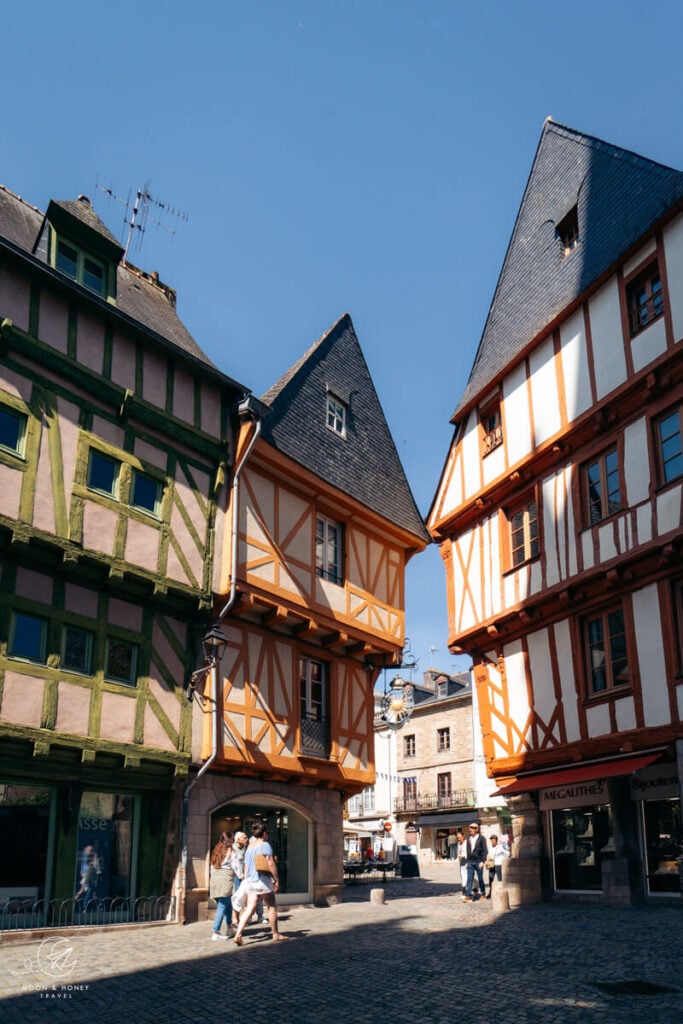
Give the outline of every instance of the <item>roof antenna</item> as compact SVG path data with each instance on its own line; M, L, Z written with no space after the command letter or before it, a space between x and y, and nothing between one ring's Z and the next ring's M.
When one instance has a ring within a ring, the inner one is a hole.
M164 212L170 216L174 216L182 222L188 222L189 215L154 197L150 191L151 182L147 181L143 187L136 190L134 201L129 190L127 200L115 193L113 186L105 187L96 182L96 187L111 198L125 207L124 225L128 227L128 231L123 259L126 263L131 244L135 240L134 248L138 251L141 247L142 240L148 221L172 235L176 233L175 229L165 224L160 220ZM161 212L158 219L150 216L149 211L150 206L157 207Z

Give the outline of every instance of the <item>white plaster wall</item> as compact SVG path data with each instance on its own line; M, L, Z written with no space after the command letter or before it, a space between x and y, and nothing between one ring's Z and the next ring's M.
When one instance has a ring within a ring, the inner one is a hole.
M553 675L547 629L542 629L527 635L527 643L531 675L533 683L533 701L536 712L544 723L548 724L555 710L556 704L553 682Z
M527 687L524 657L520 641L516 641L504 647L504 653L510 716L512 721L520 732L524 729L530 710Z
M666 330L664 317L660 317L650 326L631 339L631 347L634 369L636 373L666 350Z
M558 432L561 427L560 407L554 350L552 337L548 337L529 356L533 410L534 434L535 446L539 445Z
M462 440L462 456L464 464L465 488L465 499L476 493L481 488L481 464L478 421L475 412L470 412Z
M632 258L623 265L623 276L627 277L646 260L648 256L655 252L656 248L656 240L652 237Z
M548 586L552 586L558 582L560 578L558 559L557 535L562 536L562 525L560 521L556 521L555 513L556 507L556 488L558 484L558 477L550 477L543 481L541 490L542 498L542 513L543 533L541 541L542 550L545 554L546 564L546 577Z
M581 308L567 319L560 328L560 354L564 385L565 398L567 407L567 421L571 422L587 410L592 403L583 311Z
M659 536L680 528L681 520L681 487L679 485L668 489L657 496L656 504L657 530Z
M626 366L620 312L618 288L616 278L612 277L589 301L592 345L597 395L599 399L607 395L626 380Z
M482 471L484 484L488 485L500 476L504 472L506 467L505 454L505 445L503 444L495 448L489 453L482 458Z
M592 537L592 530L585 530L581 535L581 543L583 559L583 567L586 571L594 566L594 553Z
M601 704L587 708L586 715L588 734L591 738L611 733L610 716L608 704Z
M663 648L662 625L656 584L652 584L632 593L632 603L635 635L637 640L638 656L643 702L645 726L656 726L668 723L670 719L668 692Z
M649 502L638 507L636 511L638 535L638 543L643 544L649 542L652 538L652 513L650 504Z
M576 681L576 668L574 664L574 654L568 620L563 620L556 623L553 628L556 643L562 703L567 740L570 744L581 738L578 712Z
M623 698L615 702L615 709L617 724L617 728L619 732L624 732L632 730L636 727L636 721L634 701L632 697Z
M674 340L678 342L683 336L683 215L679 215L666 228L663 235L671 312Z
M625 500L625 505L631 507L648 500L650 477L649 462L646 456L648 448L647 443L647 429L645 419L641 418L627 426L624 431L624 478L626 491Z
M614 526L611 521L606 524L598 528L600 562L606 562L617 556L617 552L614 535Z
M510 467L529 455L531 448L531 429L526 374L526 364L522 363L511 371L503 381L503 419L504 441Z

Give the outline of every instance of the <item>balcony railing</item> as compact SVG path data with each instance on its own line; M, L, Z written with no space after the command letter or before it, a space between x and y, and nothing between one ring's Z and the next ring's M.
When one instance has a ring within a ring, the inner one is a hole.
M321 720L310 718L302 718L301 725L301 753L305 756L327 759L330 753L330 738L329 721L325 719Z
M415 797L400 797L395 800L394 807L394 813L422 811L467 809L475 806L476 795L473 790L461 790L443 794L416 795Z

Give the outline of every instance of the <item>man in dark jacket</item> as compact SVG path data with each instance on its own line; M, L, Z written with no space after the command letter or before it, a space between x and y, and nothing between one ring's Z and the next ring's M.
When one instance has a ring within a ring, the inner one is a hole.
M485 837L480 834L478 823L472 823L469 827L469 835L466 842L467 858L467 883L466 890L463 900L467 902L472 902L472 891L475 871L477 875L480 895L484 897L485 893L484 874L483 870L488 851L487 843Z

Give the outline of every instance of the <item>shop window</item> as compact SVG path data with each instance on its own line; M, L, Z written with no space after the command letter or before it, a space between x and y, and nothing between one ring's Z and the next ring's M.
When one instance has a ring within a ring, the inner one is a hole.
M342 560L342 525L338 523L319 515L316 519L316 576L329 580L334 583L339 584L343 583Z
M414 734L403 736L403 754L405 758L410 758L415 757L416 751L416 738Z
M105 677L109 680L131 686L135 686L137 682L138 646L133 642L109 636L106 641Z
M121 465L120 461L105 455L94 449L90 449L87 482L88 489L116 498L118 497L118 482Z
M622 507L619 460L616 447L606 452L590 463L583 467L583 480L585 497L586 519L588 525L592 525L619 511Z
M70 626L64 626L62 637L62 645L61 668L84 674L91 674L92 668L93 633L88 630Z
M677 409L669 412L663 417L656 421L655 428L658 471L659 483L663 485L683 476L683 459L682 428L683 406Z
M538 512L538 506L536 500L531 500L507 514L509 537L510 567L514 568L537 557L540 553L540 546Z
M645 860L648 891L653 894L680 893L679 859L683 851L683 832L681 818L681 803L679 797L661 800L643 801L643 830L645 849Z
M600 890L602 886L600 863L602 858L614 856L614 844L610 821L609 806L598 806L553 810L551 815L555 888L560 891L585 890Z
M588 684L589 695L597 694L630 684L628 663L626 633L623 609L617 608L605 612L585 622L585 635L587 650Z
M8 653L10 657L27 660L44 664L46 660L47 626L47 620L42 617L15 611L12 615Z
M21 413L4 405L0 405L0 449L13 455L24 457L26 429L28 417Z
M324 758L328 757L330 748L329 725L327 714L327 664L318 660L302 657L300 663L301 749L301 753L310 756Z
M26 904L30 907L45 896L51 789L7 783L0 785L0 904L8 913L8 923L14 917L16 928L17 922L16 915Z
M74 893L76 910L84 913L95 908L101 901L129 897L131 893L131 877L133 850L134 797L130 795L92 792L84 792L81 797L78 824L78 851L74 883Z
M258 804L232 802L212 816L210 849L216 843L223 830L235 831L240 829L250 836L252 823L259 821L265 824L268 830L268 842L272 846L280 880L278 895L285 894L290 897L289 902L310 902L312 897L311 888L313 844L310 840L311 825L304 815L288 805Z
M626 285L626 297L630 334L632 338L659 317L664 311L663 302L662 283L656 259L640 274Z
M162 488L160 483L152 477L134 469L132 476L130 504L134 507L149 513L155 516L159 516Z
M332 393L328 391L326 403L326 424L328 428L341 437L346 437L347 421L347 407L345 403Z
M450 728L446 727L437 729L437 751L442 752L450 750Z

